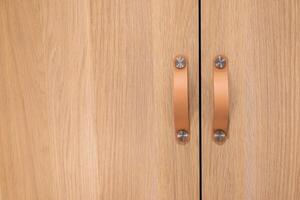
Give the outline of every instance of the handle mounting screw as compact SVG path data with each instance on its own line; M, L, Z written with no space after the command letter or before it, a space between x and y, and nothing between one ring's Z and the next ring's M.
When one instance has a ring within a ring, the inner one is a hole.
M225 142L226 138L226 134L225 131L221 130L216 130L214 134L214 138L215 142L220 143L221 143Z
M179 130L178 132L177 130L177 138L180 143L187 143L189 139L189 133L187 131L183 130Z
M219 69L224 69L226 65L226 58L225 58L220 55L216 57L215 62L215 67Z
M175 61L175 65L177 69L182 69L186 67L186 60L183 56L179 56L177 57L176 57Z

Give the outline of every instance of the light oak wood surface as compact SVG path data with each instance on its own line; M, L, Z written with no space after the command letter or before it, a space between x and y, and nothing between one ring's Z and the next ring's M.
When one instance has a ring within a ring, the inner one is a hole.
M300 2L295 0L263 0L203 0L201 9L202 23L201 27L202 89L202 145L203 200L299 200L300 193L300 95ZM223 145L217 145L212 141L213 103L213 58L220 53L228 56L229 76L230 112L229 139Z
M198 0L132 0L128 1L106 0L0 0L0 200L7 200L142 200L194 200L199 198L199 117L199 103L198 22ZM175 140L172 105L173 59L176 54L183 54L189 59L190 95L191 141L186 145L179 145Z

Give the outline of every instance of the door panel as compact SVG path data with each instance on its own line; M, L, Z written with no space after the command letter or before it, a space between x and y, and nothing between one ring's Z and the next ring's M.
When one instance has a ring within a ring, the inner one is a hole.
M202 61L202 104L203 108L202 117L203 165L202 169L203 177L203 198L211 200L215 199L230 200L253 199L257 200L274 199L272 200L299 199L300 193L300 161L299 157L300 149L299 145L300 139L299 135L300 119L299 111L300 107L300 83L299 79L300 71L299 65L300 61L300 28L299 11L300 5L298 1L275 1L267 0L263 1L257 0L253 1L247 0L240 1L222 0L203 0L201 9L202 23L201 29L202 37L201 55ZM229 115L229 137L223 145L218 145L212 140L213 115L213 61L217 54L224 54L228 59L230 108Z
M137 200L146 199L198 199L199 189L198 84L198 2L194 0L150 0L136 0L126 1L106 0L102 1L92 0L59 0L43 1L33 0L23 1L0 0L0 164L0 200L39 199L60 200L73 199ZM180 145L175 141L172 98L174 55L184 54L189 59L191 140L187 145Z

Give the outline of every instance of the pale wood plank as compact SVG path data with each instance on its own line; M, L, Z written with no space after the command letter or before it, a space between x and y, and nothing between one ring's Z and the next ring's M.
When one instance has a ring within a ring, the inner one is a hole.
M276 200L291 199L299 199L299 188L300 172L298 155L300 151L298 131L300 127L299 118L300 82L298 78L300 74L298 52L300 39L299 30L299 1L247 1L212 0L210 1L202 1L202 25L201 29L202 35L202 102L203 110L202 115L203 163L202 172L204 177L203 182L203 195L204 199L238 200L243 199L272 199ZM218 54L224 54L229 58L230 92L230 138L224 145L218 146L212 140L212 77L213 57Z
M199 199L199 176L198 87L199 73L198 53L197 0L174 1L142 0L123 1L111 0L100 1L94 0L47 0L43 1L35 0L0 0L0 199L10 200L35 199L63 200L70 199L140 200ZM177 144L174 135L172 103L173 61L174 56L181 53L188 57L190 64L190 103L192 139L190 144L183 146Z

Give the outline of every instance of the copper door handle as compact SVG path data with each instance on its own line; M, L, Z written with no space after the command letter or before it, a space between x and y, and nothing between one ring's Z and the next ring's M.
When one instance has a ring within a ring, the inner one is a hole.
M188 142L190 138L189 112L188 83L188 64L187 59L182 56L176 56L174 64L175 64L174 71L174 81L173 94L174 116L174 120L176 137L179 143L184 144Z
M218 56L215 61L214 74L214 119L213 124L214 138L217 143L221 143L224 142L227 136L228 131L229 113L229 101L228 80L228 66L224 57L220 56Z

